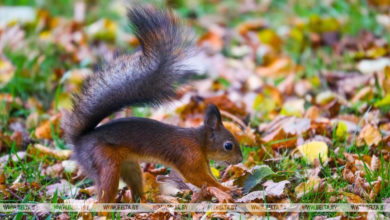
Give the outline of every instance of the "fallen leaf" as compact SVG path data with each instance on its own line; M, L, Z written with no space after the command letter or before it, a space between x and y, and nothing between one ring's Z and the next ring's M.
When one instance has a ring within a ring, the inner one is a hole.
M238 32L242 35L248 34L246 33L250 31L255 31L265 26L266 25L264 20L260 19L250 19L252 20L245 21L240 23L237 28Z
M371 145L377 146L380 142L382 140L382 136L378 128L374 126L371 124L366 124L361 131L359 135L358 140L359 145L361 145L363 140L369 146L373 146Z
M311 190L316 191L318 190L320 186L321 180L319 177L316 176L312 176L305 182L300 183L296 188L295 186L295 192L297 196L297 198L301 198L304 194L310 192Z
M209 168L211 169L211 172L213 175L214 176L217 178L221 177L220 176L220 171L214 167Z
M155 201L156 197L160 194L160 185L156 180L156 176L148 172L144 172L143 174L144 186L144 192L147 200L154 201Z
M290 182L286 180L279 182L273 182L273 180L268 180L262 185L265 186L265 193L267 198L267 202L276 201L274 200L281 199L287 197L287 191L286 187L290 184Z
M210 31L206 33L206 34L199 38L198 43L198 45L203 46L209 47L210 48L214 51L221 51L223 47L223 41L222 36L218 33L214 31Z
M264 178L274 173L270 167L266 165L258 165L254 167L250 170L250 174L251 173L247 178L243 186L243 192L246 193L250 192L253 188L263 181Z
M241 198L236 200L236 202L241 203L262 203L264 200L266 196L266 193L263 191L254 191L252 192L251 192Z
M257 144L256 137L253 131L248 127L247 126L245 130L243 130L233 122L224 121L223 123L224 127L232 133L241 145L242 144L248 146L256 146Z
M230 165L227 167L221 179L224 182L231 179L235 180L235 181L244 176L245 176L250 173L250 170L241 163L240 164ZM238 184L241 186L243 185Z
M347 138L348 130L347 125L346 123L342 121L338 121L335 134L337 139L342 141L346 139Z
M61 117L61 113L59 113L53 116L48 120L43 121L36 129L35 132L35 136L40 139L52 139L52 131L52 126L55 130L53 132L57 133L61 133L59 132L59 128Z
M15 69L11 62L6 59L2 56L0 56L0 88L7 84L12 78L14 74L15 70Z
M326 143L325 142L317 141L313 141L299 146L297 147L300 152L310 163L314 163L315 159L316 159L320 158L322 162L327 161L328 157L328 147Z
M59 160L66 160L70 158L72 154L72 150L60 150L52 149L40 144L36 144L28 148L27 153L27 154L37 156L41 158L47 156L51 156Z
M326 91L319 93L316 97L316 103L320 105L324 105L329 103L335 99L336 97L334 93L330 91Z
M63 179L60 179L62 180L58 183L56 183L49 185L46 186L46 195L53 196L56 191L61 195L72 196L74 196L78 194L79 188L73 185L67 181Z
M214 187L208 187L207 189L209 193L210 194L217 198L217 200L221 203L232 202L234 201L230 194L227 193L223 191L218 188Z
M347 192L343 192L343 195L347 197L347 202L351 204L356 203L364 203L362 198L359 196L355 194Z
M288 58L280 58L273 61L270 65L263 67L259 67L256 69L256 73L263 77L278 77L287 75L295 71L295 67L292 60Z
M379 59L371 60L364 60L360 61L357 65L357 69L361 72L365 74L376 73L374 72L379 72L383 71L386 66L390 66L390 58L377 58Z
M282 115L290 116L294 116L301 117L304 112L304 105L305 101L302 99L295 99L293 100L289 100L284 103L282 109L280 113Z
M318 107L314 106L312 106L308 108L304 116L306 118L308 118L312 120L312 121L316 120L319 116L320 115L320 111L319 111Z
M282 40L277 34L274 30L270 29L265 29L258 32L258 35L261 42L270 46L275 50L277 51L280 49L282 44Z

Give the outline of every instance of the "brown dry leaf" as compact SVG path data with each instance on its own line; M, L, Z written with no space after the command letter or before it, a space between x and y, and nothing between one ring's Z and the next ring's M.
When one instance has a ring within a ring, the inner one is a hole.
M223 175L221 179L222 179L223 182L227 181L231 179L236 180L239 178L249 174L250 172L248 168L242 164L240 163L241 164L230 165L228 166ZM240 186L242 186L241 184Z
M77 195L79 188L73 185L64 179L61 179L59 183L56 183L46 186L46 195L53 196L56 190L59 194L63 194L67 196Z
M224 121L223 124L227 130L228 130L235 136L239 143L248 146L257 146L256 137L253 131L248 127L247 126L244 132L239 126L238 126L235 124L236 123Z
M191 198L191 203L195 203L203 201L207 201L211 200L212 196L216 197L219 202L222 203L227 203L232 202L234 201L230 194L227 193L223 191L218 188L214 187L208 187L204 185L198 192L194 192Z
M347 192L343 192L343 195L347 197L347 202L351 204L356 203L364 203L363 199L359 196L355 194Z
M40 144L36 144L31 147L28 148L27 153L27 154L37 156L40 158L47 156L50 156L55 158L59 160L66 160L70 158L72 154L72 150L58 150L49 148Z
M163 203L178 204L179 202L178 198L173 196L165 195L158 195L156 198L156 202L159 203Z
M250 152L249 153L244 164L246 167L251 168L255 165L256 165L256 161L260 161L264 158L265 154L265 152L264 147L261 147L258 151L257 153L252 151ZM256 159L256 155L257 157L259 159Z
M0 176L0 189L7 198L9 196L9 192L6 189L6 178L4 173L1 173Z
M12 141L16 141L15 142L16 147L21 147L23 143L23 133L20 131L16 131L12 134L11 139Z
M330 118L336 117L339 114L342 104L339 99L334 99L328 103L324 105L323 106L323 110L324 108L327 112Z
M59 126L61 118L61 113L56 113L58 114L54 115L48 120L43 121L36 129L35 132L35 136L40 139L52 139L52 127L57 130L53 131L54 132L58 133L59 131Z
M256 73L263 77L272 77L270 78L278 77L282 76L287 75L294 71L294 67L295 68L292 60L288 58L279 58L274 61L269 65L265 67L259 67L256 69Z
M370 200L374 200L378 194L381 190L382 184L382 180L380 176L379 176L377 181L375 181L370 184L367 183L367 186L368 184L371 190L369 193L369 198Z
M218 188L214 187L208 187L207 189L209 194L217 198L217 200L221 203L225 203L234 202L234 201L230 194L227 193Z
M210 200L211 198L211 196L210 196L208 191L206 185L204 185L199 189L201 190L193 192L192 196L191 197L191 203L196 203L206 200Z
M55 164L46 168L41 171L42 175L45 175L50 176L55 178L56 177L62 177L64 173L64 168L61 163L56 163L58 164Z
M245 205L249 208L246 209L250 210L250 214L257 216L265 216L267 212L268 211L264 208L263 204L259 204L263 202L257 203L259 202L253 203L249 202L250 204ZM247 202L242 202L245 203L249 203ZM261 217L260 219L262 219Z
M309 118L285 117L278 117L266 126L259 129L265 131L262 137L262 141L267 144L271 144L273 149L284 148L290 148L295 146L296 144L297 137L303 135L308 132L311 126L311 122Z
M274 131L271 133L265 134L261 139L263 143L271 145L272 149L287 148L291 148L295 146L296 144L296 138L292 135L287 134L282 128L278 128L278 129Z
M241 203L262 203L264 201L266 194L264 191L254 191L236 200L236 202Z
M228 112L234 115L245 117L247 114L244 103L240 103L242 104L239 106L234 102L230 100L230 98L225 94L220 96L215 96L207 98L204 101L206 105L209 104L214 104L221 110L227 111Z
M248 33L250 31L256 31L262 28L266 25L264 20L260 19L250 19L252 20L245 21L239 24L237 28L238 32L242 35L244 35Z
M265 193L267 198L267 202L277 201L278 200L287 197L287 188L290 184L290 182L286 180L279 182L273 182L273 180L269 180L262 184L266 187L265 189Z
M206 34L199 38L198 43L198 45L203 46L209 47L210 48L214 51L221 51L223 47L224 42L223 41L222 36L214 31L210 31L206 33Z
M355 175L353 171L352 170L347 168L348 166L347 167L343 169L342 174L343 179L344 179L350 183L354 183L355 179Z
M318 107L314 106L312 106L308 108L304 116L306 118L308 118L312 120L312 121L316 120L319 116L320 115L320 111L319 111Z
M244 103L240 106L235 103L229 99L228 95L222 95L218 96L210 97L205 99L201 97L197 96L192 96L189 103L176 109L179 114L181 119L186 121L191 120L196 120L195 124L199 124L203 121L203 116L208 104L215 104L220 110L225 111L231 114L240 118L244 118L247 115Z
M317 176L312 176L305 182L300 183L296 188L295 186L295 192L297 196L297 198L301 198L304 194L310 192L312 189L315 193L316 192L320 189L321 179Z
M158 182L156 180L156 176L148 172L144 172L143 174L144 184L144 192L147 200L154 201L156 200L156 198L160 193L160 186Z
M355 94L351 100L352 103L355 103L359 101L369 100L373 98L373 89L370 87L365 87Z
M382 139L382 137L381 133L377 127L371 124L366 124L361 131L358 138L358 144L360 147L363 143L363 141L369 146L373 145L376 146L379 144Z

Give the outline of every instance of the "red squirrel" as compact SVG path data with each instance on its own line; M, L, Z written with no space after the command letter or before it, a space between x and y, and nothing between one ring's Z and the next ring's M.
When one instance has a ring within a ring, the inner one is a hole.
M88 175L96 183L98 194L98 202L105 203L114 202L117 193L120 177L130 187L134 201L142 197L143 189L142 173L139 163L143 161L160 163L171 167L179 172L185 180L198 187L207 186L213 186L225 191L231 189L220 184L213 176L210 171L209 160L225 161L231 163L238 163L242 161L242 154L239 143L234 137L223 125L219 109L214 105L208 105L204 119L204 124L196 128L185 128L167 124L151 119L135 117L116 119L102 125L97 126L104 118L127 106L140 106L144 105L157 106L175 97L174 84L182 80L183 76L192 71L183 64L190 55L191 48L194 46L178 19L171 11L142 6L138 6L128 10L128 16L140 45L142 49L130 55L123 55L101 71L94 73L85 81L79 94L74 97L72 111L65 113L62 124L67 142L74 146L74 157Z

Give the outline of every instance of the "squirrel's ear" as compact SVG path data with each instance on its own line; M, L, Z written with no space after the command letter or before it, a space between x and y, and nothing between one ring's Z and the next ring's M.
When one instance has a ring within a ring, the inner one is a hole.
M208 127L214 129L218 129L221 125L222 127L222 121L220 112L217 107L213 104L209 104L207 108L206 113L204 120L204 125Z

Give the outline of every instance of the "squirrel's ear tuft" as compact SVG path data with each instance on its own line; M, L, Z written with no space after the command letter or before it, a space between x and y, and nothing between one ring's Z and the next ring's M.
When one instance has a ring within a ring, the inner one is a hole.
M217 107L213 104L209 104L207 108L206 113L204 120L204 125L208 127L214 129L218 129L221 125L222 127L222 121L220 112Z

